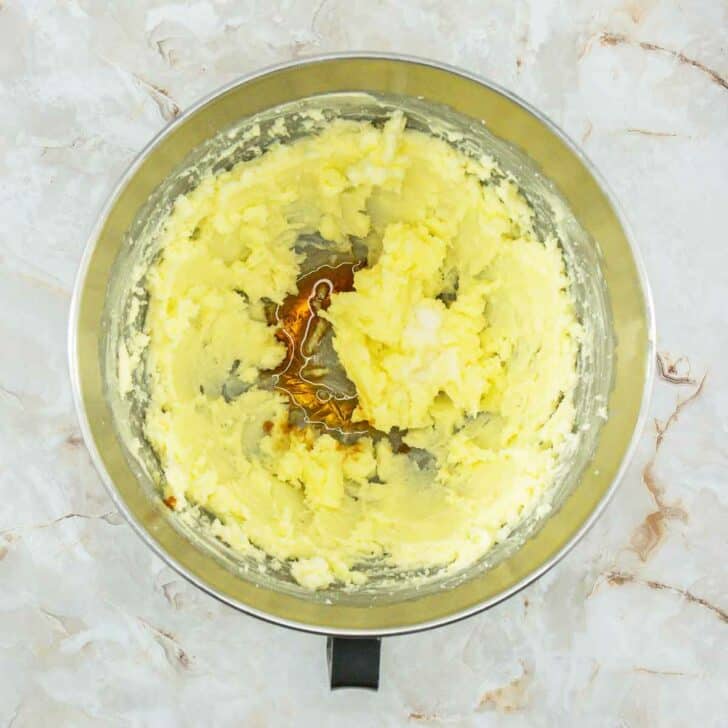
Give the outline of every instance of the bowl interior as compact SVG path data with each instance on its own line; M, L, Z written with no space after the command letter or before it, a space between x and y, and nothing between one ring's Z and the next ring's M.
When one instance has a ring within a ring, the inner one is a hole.
M72 367L77 375L86 432L100 468L113 485L119 504L154 548L202 587L254 614L319 631L384 633L449 619L500 598L542 571L585 526L617 474L638 420L650 346L649 323L639 272L616 214L582 160L556 132L512 99L471 79L424 64L386 59L339 58L275 70L231 88L187 114L155 141L127 176L102 223L87 258L78 302ZM313 108L322 112L321 121L337 115L378 122L396 108L405 110L409 126L435 133L474 156L486 151L515 179L534 210L538 230L555 232L561 241L585 334L579 357L576 439L564 459L552 496L552 514L531 517L479 562L458 574L397 579L381 573L358 591L331 589L314 593L302 589L283 571L261 570L206 534L198 522L180 521L161 505L152 480L157 461L139 433L144 402L118 396L116 357L118 342L141 325L145 309L132 303L132 292L143 287L143 274L156 253L156 232L177 196L195 186L201 176L255 155L276 139L272 123L283 115L296 135L313 131L302 122Z

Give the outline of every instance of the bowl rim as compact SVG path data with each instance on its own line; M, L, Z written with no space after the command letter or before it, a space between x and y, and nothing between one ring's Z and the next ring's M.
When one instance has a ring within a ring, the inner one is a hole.
M74 406L84 441L94 466L115 506L140 538L166 564L199 589L221 602L239 611L267 622L309 633L337 636L374 637L414 633L456 622L486 610L518 593L542 576L566 556L587 533L607 507L633 458L646 423L654 382L656 347L656 331L654 302L642 255L635 242L633 231L615 194L603 176L577 143L543 113L528 102L496 82L453 65L413 55L371 51L355 51L318 54L266 66L235 78L201 97L158 131L144 146L117 180L100 210L87 238L74 281L67 334L68 362ZM401 62L426 66L471 80L507 98L535 117L563 142L591 174L610 204L625 234L639 279L645 311L647 338L645 373L638 416L629 442L613 480L596 506L574 534L556 553L514 585L481 602L448 615L410 625L377 629L351 629L327 627L278 617L220 593L177 561L154 540L125 504L104 465L92 435L81 392L81 380L78 362L78 330L81 300L88 268L102 230L111 211L125 188L153 148L211 101L233 89L270 74L293 68L330 61L370 59Z

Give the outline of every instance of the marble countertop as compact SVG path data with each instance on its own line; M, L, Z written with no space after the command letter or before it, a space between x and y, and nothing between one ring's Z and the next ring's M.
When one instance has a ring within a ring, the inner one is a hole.
M446 725L727 726L728 697L728 446L726 175L728 167L728 58L725 42L728 6L720 0L687 3L670 0L387 1L317 0L294 2L102 2L98 0L0 0L0 583L0 726L107 726ZM188 584L149 551L115 512L83 446L71 401L65 341L70 292L86 236L115 179L149 138L188 104L223 83L263 65L321 52L354 49L388 50L433 57L494 79L539 107L581 144L614 188L630 220L647 265L656 301L660 362L649 425L621 488L597 524L565 560L531 587L486 613L435 631L385 640L379 693L327 690L323 639L267 625L225 607Z

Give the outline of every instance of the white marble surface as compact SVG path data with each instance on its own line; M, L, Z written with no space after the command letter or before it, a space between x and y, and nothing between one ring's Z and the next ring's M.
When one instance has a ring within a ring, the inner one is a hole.
M386 1L327 0L292 2L128 2L0 0L0 726L124 726L459 725L728 726L728 581L726 561L728 522L728 430L726 178L728 163L727 4L722 0L685 3L674 0ZM65 330L72 282L88 229L113 182L140 147L176 112L218 85L260 66L316 52L353 49L391 50L433 57L490 77L536 104L583 145L621 198L646 260L656 299L660 352L678 360L677 372L705 385L678 413L675 405L695 393L697 384L656 380L652 411L662 434L658 453L652 419L621 489L597 525L568 557L535 585L485 614L433 632L385 640L380 693L326 690L323 640L254 621L201 594L153 556L116 514L79 438L66 369Z

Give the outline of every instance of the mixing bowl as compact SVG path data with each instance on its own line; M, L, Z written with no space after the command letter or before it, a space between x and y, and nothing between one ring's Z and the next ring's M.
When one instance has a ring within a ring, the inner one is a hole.
M99 218L84 253L74 291L69 330L69 354L75 401L83 435L93 460L118 508L151 549L195 585L240 611L286 626L328 635L332 685L376 685L380 637L438 626L483 610L512 595L549 569L577 542L601 512L625 468L645 417L654 356L654 321L647 280L623 220L603 181L575 144L541 114L500 87L459 70L419 59L368 54L313 58L264 70L228 85L192 107L161 132L128 168ZM154 234L177 195L190 189L205 171L216 171L255 154L274 138L275 120L285 116L294 135L311 132L304 124L296 131L303 109L378 122L395 108L405 109L410 126L441 134L468 153L489 152L516 180L534 211L537 226L558 233L573 283L577 309L586 331L580 350L575 440L546 508L520 526L504 543L461 573L392 582L372 580L365 588L305 591L284 572L261 570L176 518L161 503L153 482L154 458L139 440L140 403L119 397L115 351L144 312L129 312L129 292L143 281L144 265L154 258Z

